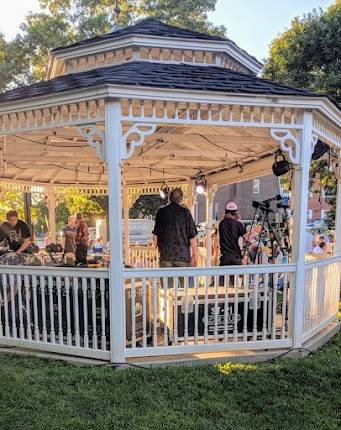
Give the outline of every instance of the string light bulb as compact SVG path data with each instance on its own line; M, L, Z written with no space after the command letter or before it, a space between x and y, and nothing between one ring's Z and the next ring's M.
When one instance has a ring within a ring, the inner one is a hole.
M195 190L197 194L201 195L205 193L207 187L207 183L205 177L203 176L201 176L197 178L195 182Z

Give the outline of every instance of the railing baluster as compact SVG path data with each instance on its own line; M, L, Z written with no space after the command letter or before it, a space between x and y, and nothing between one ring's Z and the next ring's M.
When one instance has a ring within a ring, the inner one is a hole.
M188 300L189 302L188 291L188 276L185 276L184 279L184 299L182 303L183 303L185 313L184 314L184 344L187 345L188 345L188 309L189 305Z
M264 277L264 288L263 307L263 317L262 336L262 340L266 340L267 335L268 321L268 311L267 313L268 307L268 301L269 287L268 289L269 283L269 274L265 272Z
M195 302L194 311L195 312L194 317L194 343L198 345L199 329L198 331L199 315L199 299L198 295L199 285L199 281L198 277L194 277L195 298Z
M163 278L164 299L164 346L168 346L168 278L166 277ZM174 277L173 280L174 282Z
M28 340L32 340L31 321L31 316L30 318L31 313L30 304L30 282L29 277L30 276L26 275L24 276L25 294L26 316L27 328L27 338Z
M50 324L50 339L51 343L55 343L55 336L54 317L54 312L53 293L53 277L49 275L48 280L49 302L49 306Z
M146 321L147 314L146 295L146 277L142 278L142 309L143 315L142 313L143 323L143 347L146 348L147 346L147 319Z
M281 337L283 340L286 336L286 318L287 298L287 290L288 278L288 274L284 272L283 289L282 308L282 318L281 333Z
M228 341L228 333L229 313L229 303L228 299L229 289L229 276L225 275L223 276L224 284L224 294L225 292L224 299L224 342L227 343Z
M98 349L98 342L97 329L96 300L96 280L95 278L91 278L91 284L92 304L92 324L93 328L92 337L92 343L93 349Z
M234 297L234 319L233 338L233 342L237 342L238 330L238 294L239 280L239 276L237 275L233 275L234 279L234 292L235 296Z
M74 322L74 328L75 342L75 346L79 348L80 346L80 342L79 321L79 300L78 296L79 292L78 278L77 277L73 277L73 284L72 282L73 288L73 302Z
M42 336L43 342L47 343L47 334L46 315L46 309L45 290L45 278L42 274L40 277L40 285L41 301L42 321Z
M204 343L207 344L208 342L208 297L209 281L210 277L206 275L205 278L205 289L204 316Z
M64 341L63 340L63 328L62 313L62 309L61 286L61 278L59 275L56 279L57 295L58 318L58 341L59 345L63 345Z
M101 326L102 331L101 338L101 346L103 351L107 350L106 345L106 339L105 312L105 279L101 278L100 281L100 285L101 305Z
M25 333L23 321L23 311L22 292L22 279L21 275L17 275L16 280L16 284L18 300L19 314L19 335L20 339L24 339L25 337ZM1 319L1 314L0 316L0 321Z
M278 278L278 274L276 271L273 276L273 299L272 318L272 325L271 338L274 339L276 338L276 320L277 314L276 316L277 304L277 298Z
M257 325L258 305L258 296L259 278L259 274L255 274L255 278L254 283L255 283L254 288L254 300L253 319L253 341L256 341L257 339Z
M156 347L157 345L157 288L158 290L157 279L155 278L153 278L153 347Z
M219 290L219 277L215 276L214 277L215 293L214 312L214 341L217 342L218 340L218 318L219 302L218 303L219 296L218 298Z
M3 297L3 298L4 311L5 323L5 337L10 337L9 314L8 309L8 300L7 281L7 274L2 274Z
M38 341L40 340L39 325L38 315L37 296L37 279L36 275L32 275L32 283L33 303L33 307L34 327L34 332L35 340Z
M71 324L71 318L70 299L70 279L67 275L64 278L65 285L66 305L67 335L67 345L70 346L72 345L72 341Z
M173 305L174 311L173 309L174 315L174 323L173 327L174 339L174 345L178 345L178 323L179 325L178 316L178 284L179 280L178 277L174 277L174 300L173 298L174 307Z
M247 274L243 276L244 284L244 297L243 318L243 340L245 343L248 339L248 329L247 325L248 315L249 308L248 310L249 298L249 275Z
M10 273L9 277L10 297L11 309L12 331L12 336L15 340L17 337L16 316L15 303L14 283L14 275Z
M84 340L84 348L88 349L89 348L89 344L88 323L88 285L87 287L88 278L84 277L82 277L82 281L83 301L83 309L84 329L84 334L83 332Z
M136 289L135 278L132 278L131 281L131 334L132 338L131 340L132 344L132 348L136 348L136 317L135 313L136 307Z

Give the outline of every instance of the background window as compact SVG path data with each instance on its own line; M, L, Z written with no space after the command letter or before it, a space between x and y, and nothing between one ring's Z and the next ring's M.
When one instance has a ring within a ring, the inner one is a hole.
M258 179L254 179L253 182L253 192L254 194L258 194L260 191L260 180Z

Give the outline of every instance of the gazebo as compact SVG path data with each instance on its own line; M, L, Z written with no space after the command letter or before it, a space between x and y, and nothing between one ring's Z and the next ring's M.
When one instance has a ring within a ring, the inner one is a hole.
M109 33L53 50L49 56L46 80L0 94L0 151L1 189L46 193L49 204L51 226L55 225L55 199L69 187L91 194L108 194L111 261L109 269L89 269L17 266L1 266L0 344L121 363L137 358L149 357L152 362L166 356L248 350L252 354L260 350L301 348L316 335L336 329L341 267L341 156L340 109L329 97L258 78L262 65L231 40L178 28L147 18L130 27L114 29ZM128 268L131 258L128 233L129 207L140 194L156 194L163 188L182 187L188 207L193 209L195 201L194 182L204 178L208 229L213 223L212 201L218 186L254 178L271 173L275 155L279 148L293 167L292 209L293 241L291 260L286 264L213 267L209 235L205 260L197 268L163 269L157 267L156 253L146 255L144 268ZM305 247L310 165L315 146L320 139L330 147L336 169L338 182L335 244L335 256L306 262Z

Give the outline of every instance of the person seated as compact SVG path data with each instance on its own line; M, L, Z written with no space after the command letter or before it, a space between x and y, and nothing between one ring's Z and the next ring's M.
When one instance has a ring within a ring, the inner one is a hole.
M18 218L18 213L14 210L9 210L6 215L7 221L2 224L1 229L4 233L10 250L19 253L32 253L33 251L31 244L31 236L29 228L27 224L23 221Z
M326 242L320 242L319 245L315 246L314 251L313 249L313 254L317 255L322 256L327 254L327 246Z

